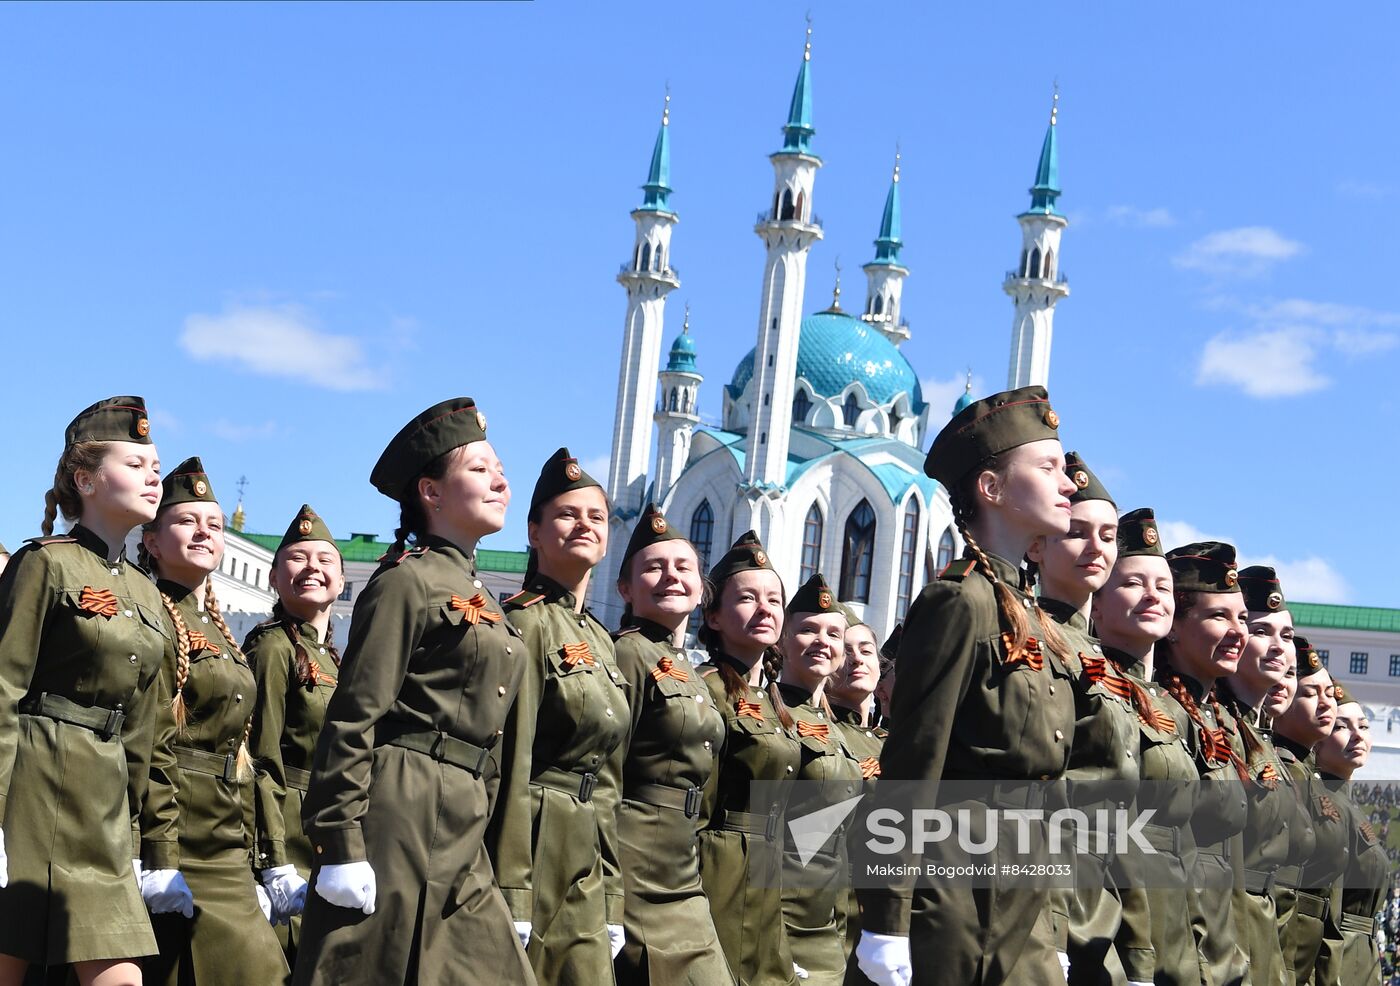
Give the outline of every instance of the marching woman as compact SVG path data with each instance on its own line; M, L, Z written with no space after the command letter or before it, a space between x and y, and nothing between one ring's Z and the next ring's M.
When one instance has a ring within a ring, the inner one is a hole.
M908 612L897 659L898 683L893 696L892 725L881 756L881 787L894 781L974 780L1009 783L999 808L1038 808L1039 790L1029 782L1059 778L1067 765L1075 714L1062 637L1025 592L1019 562L1036 536L1064 534L1070 526L1069 496L1076 488L1067 475L1057 428L1060 420L1042 387L1026 387L974 402L954 417L934 439L924 470L945 487L968 552L923 589ZM1038 887L971 887L936 884L861 890L863 934L856 950L861 969L876 983L912 982L981 984L1061 981L1062 973L1050 940L1031 933L1048 902L1049 891ZM939 795L947 811L985 807Z
M0 912L0 985L23 982L27 966L72 964L82 986L129 986L142 982L137 959L157 951L140 886L142 864L152 872L151 909L190 908L187 890L178 878L177 820L168 750L154 748L158 723L170 717L168 693L161 691L159 674L168 639L160 597L145 574L126 558L122 547L130 530L155 518L161 494L158 459L141 397L113 397L86 408L68 425L52 488L47 495L43 534L17 551L0 581ZM139 806L158 802L160 824L145 829L137 852L131 836ZM52 536L57 512L73 524L67 535Z
M264 895L249 866L253 832L245 826L244 788L254 778L246 741L255 698L254 676L222 615L209 575L218 569L224 554L223 514L199 457L190 457L164 478L160 512L143 530L142 556L155 576L173 639L162 673L172 699L175 756L178 766L180 865L194 898L194 918L176 914L157 915L153 920L160 954L144 962L147 984L270 986L283 982L289 970L268 919Z
M629 710L609 633L583 605L591 574L606 552L609 509L602 488L564 447L546 461L533 492L526 525L531 549L522 591L504 600L506 615L523 636L525 674L503 735L501 790L488 835L488 844L505 899L539 982L563 985L605 983L612 977L612 961L623 945L623 884L618 862L616 818Z
M1175 606L1172 574L1163 552L1154 513L1150 508L1138 508L1118 518L1116 562L1105 584L1095 593L1091 608L1094 626L1108 660L1136 686L1137 737L1135 751L1140 777L1136 809L1154 811L1154 824L1144 826L1144 835L1154 849L1153 855L1125 854L1116 859L1114 871L1121 887L1122 918L1115 944L1122 966L1132 981L1154 982L1159 986L1200 986L1203 980L1192 926L1199 912L1195 890L1195 846L1190 825L1199 777L1193 756L1184 743L1190 723L1186 712L1167 691L1154 682L1154 648L1171 630ZM1150 704L1140 704L1144 691Z
M703 795L698 853L701 877L721 944L731 970L742 986L781 986L797 981L783 920L779 833L776 815L750 803L751 782L792 780L802 761L792 716L776 685L783 658L776 648L784 627L784 587L755 532L749 531L714 565L708 576L710 596L704 608L699 638L710 657L700 668L711 697L724 718L725 730L715 766Z
M626 606L621 627L614 637L617 664L630 691L631 727L623 773L623 795L617 823L624 896L625 944L614 965L618 986L682 983L697 986L733 986L735 981L722 952L700 876L695 848L702 789L709 778L725 725L704 684L680 645L691 614L701 601L703 582L695 549L652 504L640 517L623 555L617 588Z
M469 397L440 402L414 418L391 440L370 474L374 488L399 503L401 517L394 544L358 597L336 687L329 700L301 816L313 848L313 892L307 894L294 983L345 986L416 982L534 983L482 840L492 807L500 755L499 737L527 661L520 641L475 570L477 543L503 526L511 492L500 462L486 436L486 420Z
M1172 572L1176 607L1170 635L1157 645L1156 676L1188 714L1190 743L1202 781L1191 824L1197 845L1197 870L1201 915L1196 927L1205 983L1227 986L1247 980L1247 958L1232 910L1233 888L1242 876L1242 832L1249 812L1244 785L1254 785L1244 760L1238 725L1217 696L1216 681L1235 672L1245 645L1247 614L1238 584L1234 547L1221 542L1196 542L1171 550L1165 555Z
M1319 986L1360 986L1380 983L1380 959L1378 951L1376 915L1393 880L1385 843L1372 828L1364 809L1351 798L1350 781L1354 773L1365 765L1371 748L1370 724L1361 706L1346 694L1342 684L1335 685L1337 706L1331 734L1317 745L1316 764L1341 813L1348 833L1349 849L1347 867L1331 896L1331 910L1336 930L1326 936L1317 967L1316 980Z
M1285 886L1279 897L1280 920L1289 915L1280 933L1282 951L1298 983L1312 983L1327 927L1335 928L1335 921L1328 922L1331 889L1347 868L1350 850L1350 828L1317 769L1315 748L1330 735L1337 710L1332 679L1315 650L1304 637L1294 635L1297 658L1295 693L1286 707L1273 713L1274 740L1282 763L1307 802L1315 841L1314 850L1303 864L1296 881Z
M814 793L787 806L788 817L797 817L860 795L864 781L859 759L848 747L824 693L828 680L839 672L845 659L846 611L818 572L800 588L786 608L781 646L784 655L779 688L792 717L801 748L801 763L795 778ZM787 839L783 855L783 917L795 967L808 986L840 986L845 976L848 958L846 927L849 917L849 867L846 837L848 822L841 823L820 847L798 846Z
M1254 783L1245 787L1249 798L1248 823L1243 834L1244 883L1235 887L1233 907L1241 945L1247 953L1253 986L1288 986L1291 977L1281 949L1275 889L1280 876L1296 878L1296 864L1313 853L1315 840L1304 799L1300 799L1271 742L1264 707L1267 696L1294 663L1294 629L1276 573L1266 565L1241 569L1238 577L1247 612L1247 636L1236 672L1219 682L1224 703L1238 723L1248 770Z
M340 656L331 639L331 610L344 585L343 560L325 522L305 504L289 526L274 555L268 581L277 595L271 619L254 627L242 646L255 673L257 694L249 744L256 768L255 791L257 844L255 862L272 905L279 932L290 965L294 967L303 907L313 860L311 845L301 825L302 799L308 787L315 746L337 678Z
M1096 809L1112 809L1133 799L1139 781L1138 738L1139 710L1151 705L1149 697L1104 656L1100 642L1089 633L1088 611L1093 593L1105 585L1117 559L1118 511L1107 489L1073 451L1066 456L1066 472L1077 489L1071 496L1071 521L1068 533L1040 536L1033 541L1027 556L1035 564L1040 581L1039 603L1067 639L1075 681L1076 723L1066 779L1070 805L1093 819ZM1069 983L1093 984L1151 980L1151 969L1135 969L1130 977L1124 970L1114 943L1123 918L1121 899L1109 875L1110 858L1090 852L1076 855L1074 886L1057 891L1066 924L1057 935Z

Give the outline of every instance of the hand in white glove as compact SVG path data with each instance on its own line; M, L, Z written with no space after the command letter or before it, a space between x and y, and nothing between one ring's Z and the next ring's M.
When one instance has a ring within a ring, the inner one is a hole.
M0 830L0 888L5 888L8 884L8 858L5 850L3 830Z
M1141 981L1136 981L1128 980L1128 986L1154 986L1153 982Z
M1070 971L1070 958L1066 952L1057 951L1057 957L1063 973L1067 981Z
M912 975L909 941L907 936L880 934L862 931L855 950L858 967L876 986L910 986Z
M194 904L191 890L179 871L174 869L158 869L142 873L141 890L142 896L152 914L174 913L178 912L187 918L194 918Z
M514 928L521 942L522 948L527 949L532 935L532 923L527 921L513 921Z
M273 906L270 898L263 886L256 883L254 885L259 907L265 918L270 924L275 923L273 913Z
M376 878L369 861L357 861L349 863L324 865L320 870L315 880L315 891L324 899L337 906L361 909L366 915L374 913L377 888Z
M810 978L810 973L795 962L793 962L793 966L794 972L799 980L805 980Z
M138 858L134 858L132 862L134 875L138 891L140 893L142 877L142 861Z
M622 949L625 942L625 934L623 925L611 924L607 924L606 928L610 944L611 952L611 956L614 960Z
M292 863L261 870L260 879L272 903L275 924L289 923L291 917L302 913L308 886L306 881L301 878Z

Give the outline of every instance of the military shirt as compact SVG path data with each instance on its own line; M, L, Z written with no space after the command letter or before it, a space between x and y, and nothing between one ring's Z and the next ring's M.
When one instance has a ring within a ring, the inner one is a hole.
M1350 781L1321 770L1321 778L1343 816L1348 832L1349 850L1347 868L1331 893L1332 916L1318 961L1317 982L1323 986L1350 986L1354 983L1375 982L1380 964L1374 920L1392 883L1392 872L1385 845L1367 817L1367 809L1353 799Z

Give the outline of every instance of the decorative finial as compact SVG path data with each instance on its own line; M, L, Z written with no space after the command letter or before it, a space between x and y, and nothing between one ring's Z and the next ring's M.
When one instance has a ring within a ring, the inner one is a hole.
M665 88L664 106L662 124L664 126L668 126L669 122L669 104L671 100L669 81L667 81Z
M841 293L841 267L838 255L835 260L835 280L831 310L836 311L841 311L839 301Z
M688 334L689 327L690 307L688 300L684 307L683 334Z
M804 61L810 61L811 53L812 17L809 9L806 15L806 40L804 52Z
M965 388L965 392L970 395L972 393L973 379L973 373L969 365L967 369L967 375Z
M892 180L894 183L898 183L900 179L900 168L901 154L900 143L897 139L896 148L896 154Z
M1050 117L1050 125L1055 126L1057 122L1057 113L1058 101L1060 97L1058 81L1056 78L1053 85L1054 87L1052 101L1052 109Z

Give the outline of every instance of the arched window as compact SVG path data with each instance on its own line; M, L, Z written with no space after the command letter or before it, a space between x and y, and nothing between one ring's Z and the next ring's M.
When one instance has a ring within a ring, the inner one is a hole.
M792 414L794 423L801 423L806 421L813 405L811 400L804 388L798 386L792 404Z
M714 523L713 513L708 500L704 500L692 515L689 533L689 538L697 553L700 572L708 572L710 567L709 559L711 554ZM693 639L699 628L701 616L701 607L695 607L688 625L688 632Z
M654 256L654 269L657 271L661 271L665 269L663 261L663 247L658 243Z
M1053 249L1047 248L1045 255L1044 266L1044 278L1051 279L1054 275L1054 256Z
M1023 248L1021 252L1020 266L1019 270L1020 276L1025 277L1029 275L1029 266L1028 268L1029 255L1027 250Z
M876 530L876 516L868 501L863 499L850 514L845 525L839 596L843 600L869 604Z
M807 513L804 523L800 575L799 582L803 584L819 571L821 547L823 532L823 519L819 506L814 503Z
M646 270L650 268L651 248L650 243L648 242L643 244L641 258L639 265L639 270Z
M1032 251L1028 276L1034 278L1039 277L1041 269L1041 254L1038 247Z
M783 221L789 221L793 219L794 215L794 204L791 189L786 189L782 195L782 203L779 215L779 219Z
M882 296L878 295L874 298L873 307L873 314L878 315L883 314L883 300Z
M896 612L897 618L902 619L910 603L914 588L914 576L919 554L919 541L918 536L920 513L917 499L911 497L908 501L906 508L901 545L898 599Z
M939 573L955 559L955 544L952 529L950 528L945 530L939 541L936 567Z
M898 425L902 419L896 407L891 407L888 416L890 434L897 435Z
M683 410L687 413L691 413L693 406L693 393L688 389L682 390L683 400Z
M780 200L779 193L775 192L772 215L774 220L778 219L780 215Z
M844 422L847 427L855 427L860 411L860 407L854 392L848 394L843 406L843 418Z
M794 218L799 221L805 221L805 191L799 191L796 200Z
M671 389L670 396L669 410L674 412L679 410L678 399L678 391L674 388Z

